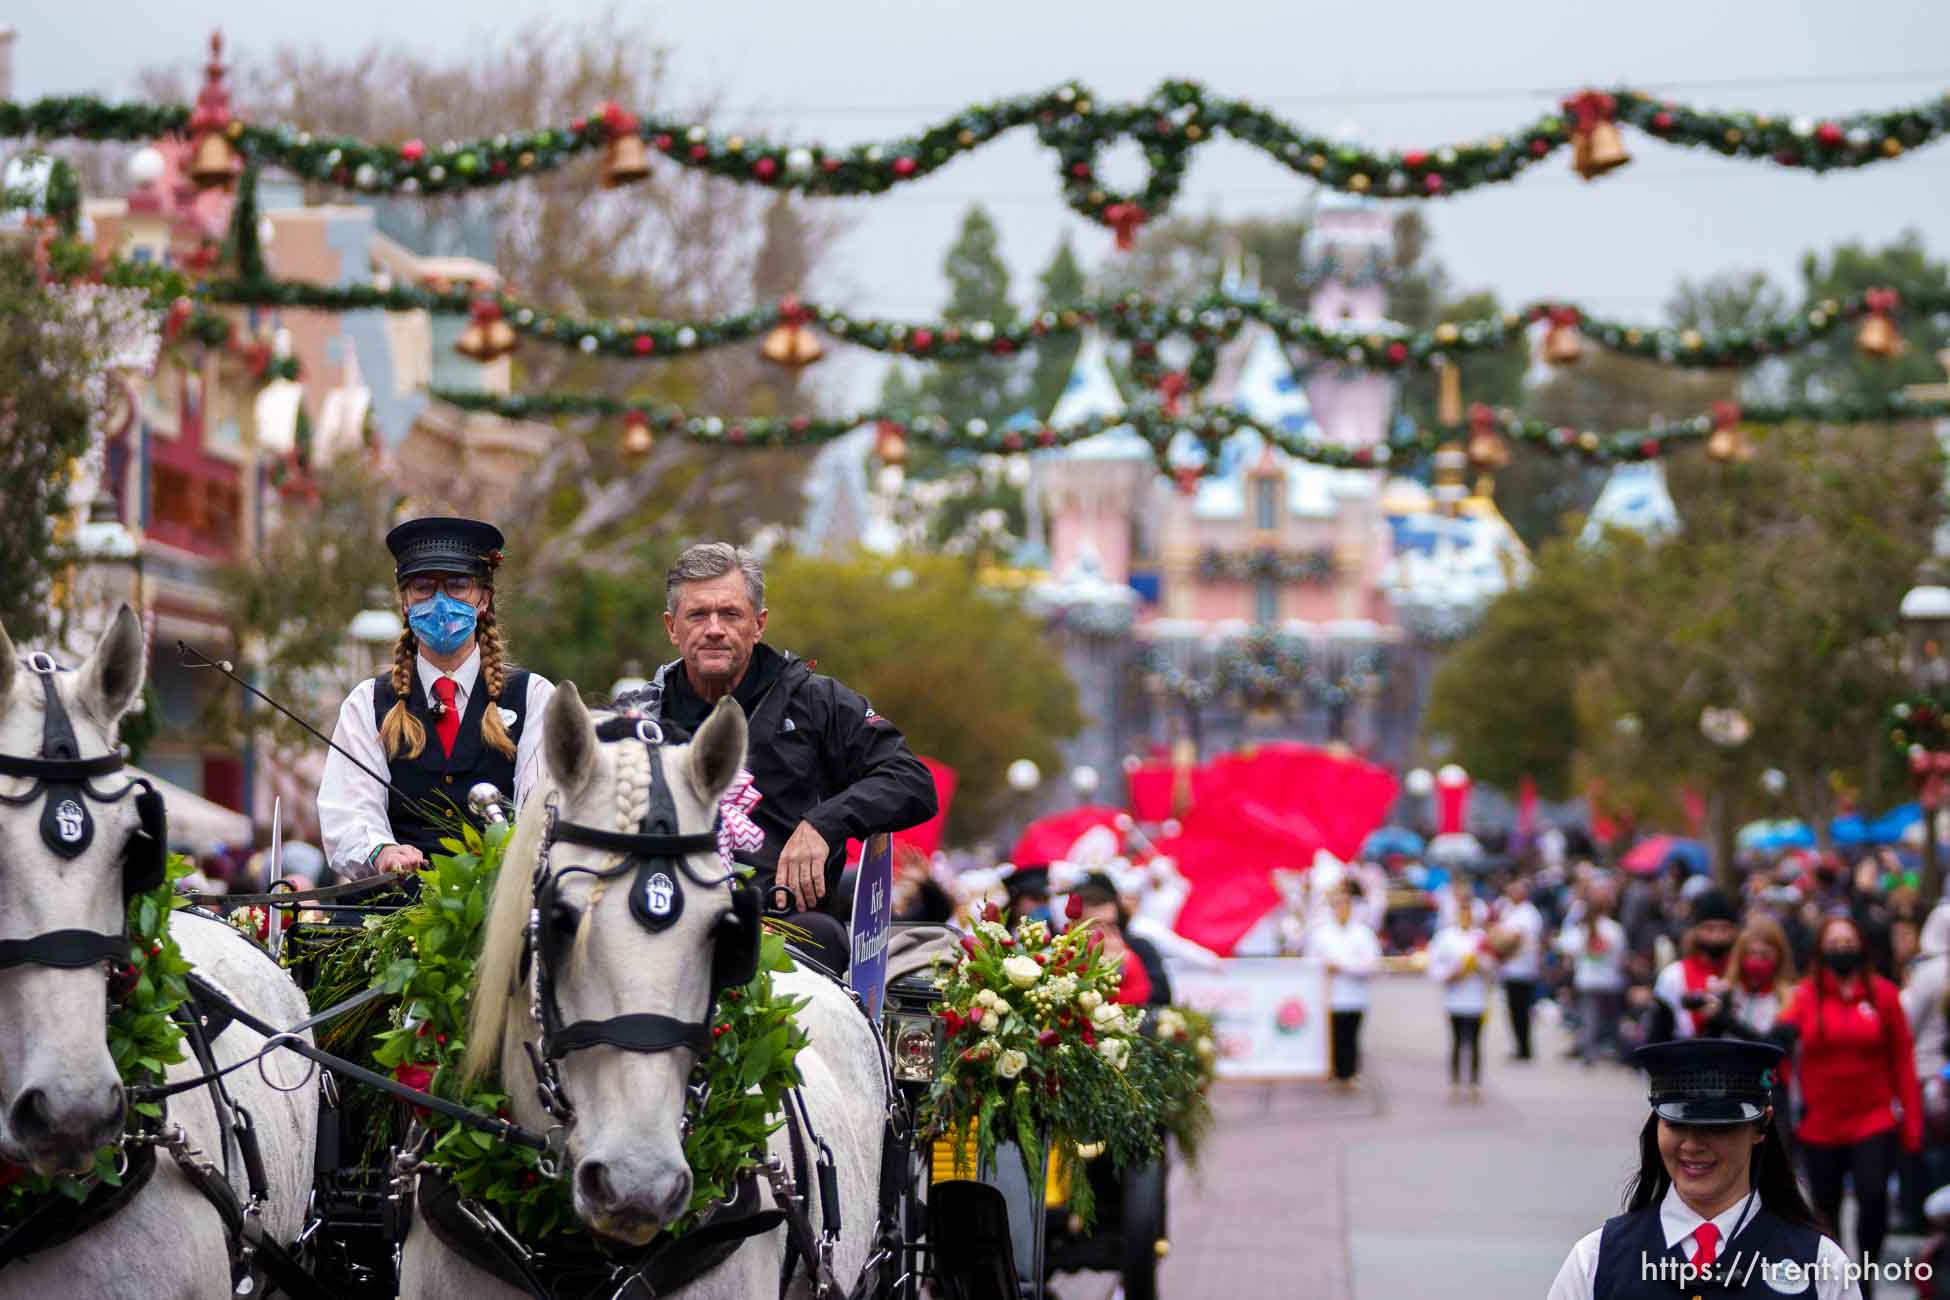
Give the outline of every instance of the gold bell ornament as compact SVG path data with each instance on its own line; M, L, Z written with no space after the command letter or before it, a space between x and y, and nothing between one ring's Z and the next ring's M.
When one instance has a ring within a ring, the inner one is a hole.
M1543 360L1549 365L1558 366L1573 364L1581 358L1583 347L1579 326L1579 313L1575 307L1554 307L1547 310L1546 318L1549 323L1542 349Z
M1446 428L1459 426L1463 420L1463 407L1459 366L1452 362L1445 360L1439 364L1438 373L1437 424Z
M909 455L903 426L895 421L883 420L877 423L875 442L875 454L884 466L902 466Z
M641 458L648 455L653 448L655 441L648 416L640 411L632 410L625 414L620 449L626 457Z
M1865 313L1858 328L1856 339L1858 349L1867 356L1884 359L1900 355L1907 347L1892 317L1899 304L1899 295L1895 289L1870 289L1864 296Z
M1508 441L1499 425L1495 412L1486 404L1476 403L1471 406L1469 414L1470 432L1466 450L1469 463L1481 472L1492 473L1509 464L1511 453Z
M518 340L512 325L506 320L497 301L492 296L482 295L472 304L470 322L455 343L456 351L462 355L483 363L491 362L514 352Z
M1751 441L1740 425L1741 409L1737 401L1716 401L1712 406L1713 430L1706 442L1706 452L1713 460L1728 464L1743 463L1752 458L1754 451Z
M789 369L800 369L821 359L825 354L816 334L807 326L813 313L795 297L789 295L781 301L779 308L779 324L768 333L761 346L761 354L766 360Z
M597 112L607 137L601 180L603 188L614 188L646 178L650 172L648 149L639 132L639 123L637 117L613 101L606 101Z
M1631 159L1615 122L1616 100L1608 93L1588 90L1563 102L1564 113L1572 120L1573 168L1585 180L1593 179L1628 163Z
M221 54L223 41L220 32L213 32L210 42L210 59L205 68L205 81L200 90L188 124L193 142L189 171L190 178L198 186L205 189L230 185L238 172L239 160L230 135L241 126L233 120Z

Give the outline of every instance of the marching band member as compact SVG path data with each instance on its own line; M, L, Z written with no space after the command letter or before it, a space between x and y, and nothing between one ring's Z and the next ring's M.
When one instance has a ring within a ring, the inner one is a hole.
M424 866L459 819L472 819L466 794L477 782L489 782L518 805L538 774L542 712L555 688L544 677L509 666L496 620L494 578L505 539L493 525L463 518L425 517L403 522L388 533L404 624L391 671L358 684L342 705L333 740L369 768L390 775L393 793L335 749L327 759L317 798L321 833L329 864L345 879L410 872Z

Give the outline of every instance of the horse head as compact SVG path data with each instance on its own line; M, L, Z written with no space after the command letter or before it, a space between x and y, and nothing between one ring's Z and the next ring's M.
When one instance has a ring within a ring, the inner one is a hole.
M477 1075L498 1064L524 1127L566 1126L565 1152L578 1214L597 1233L637 1245L687 1209L693 1182L683 1149L691 1073L709 1044L712 1001L757 943L757 901L731 877L715 848L716 806L744 763L748 735L743 711L730 699L721 702L688 745L663 746L653 724L586 711L572 682L563 682L543 714L543 779L525 801L501 871L477 977L466 1070ZM537 1074L557 1095L537 1105L523 1085Z
M0 966L0 1048L0 1158L46 1173L87 1171L98 1149L115 1141L122 1131L125 1101L120 1076L107 1046L108 985L104 969L112 939L125 931L124 859L142 828L134 799L98 799L94 789L117 781L45 782L31 776L0 775L0 945L84 931L81 956L51 949ZM138 617L124 604L80 671L57 671L43 655L20 661L6 632L0 627L0 756L17 760L55 757L49 745L70 730L76 760L114 754L117 724L141 691L145 672L145 639Z

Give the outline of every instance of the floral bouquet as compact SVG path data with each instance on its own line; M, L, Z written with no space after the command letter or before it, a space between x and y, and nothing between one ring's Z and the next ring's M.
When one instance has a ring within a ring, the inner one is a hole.
M1148 1041L1138 1038L1140 1013L1115 1004L1121 969L1103 955L1101 934L1088 923L1058 933L1041 921L1029 921L1013 934L999 922L993 905L937 977L946 1046L923 1116L924 1130L955 1145L957 1174L975 1176L967 1164L971 1126L978 1164L992 1162L998 1140L1015 1142L1032 1185L1040 1185L1046 1149L1076 1161L1106 1150L1118 1166L1141 1164L1161 1155L1161 1120L1157 1101L1138 1080L1157 1065ZM1087 1219L1090 1213L1088 1179L1071 1179L1073 1210Z

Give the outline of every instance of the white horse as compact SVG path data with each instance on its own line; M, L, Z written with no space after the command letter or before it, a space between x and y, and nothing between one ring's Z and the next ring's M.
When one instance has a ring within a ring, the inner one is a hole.
M107 983L102 965L70 970L23 964L0 974L0 1159L44 1173L90 1168L94 1151L123 1132L125 1097L106 1041ZM231 1294L231 1260L219 1214L160 1151L153 1177L120 1212L64 1244L0 1267L0 1300L35 1300L63 1294L117 1300L218 1300ZM121 934L126 917L120 859L139 826L132 796L113 802L88 801L95 831L87 850L68 861L50 852L39 829L43 800L0 806L0 938L19 940L66 929ZM317 1102L315 1084L280 1093L247 1065L226 1080L231 1094L254 1120L272 1187L263 1218L268 1238L288 1245L302 1228L312 1174ZM296 1025L309 1014L305 998L274 961L222 921L176 912L169 930L198 974L243 1008L274 1026ZM125 604L81 670L53 675L84 759L113 752L117 724L140 692L145 672L144 636L137 617ZM41 754L45 705L39 677L17 663L14 646L0 627L0 754L30 758ZM244 1168L235 1140L220 1130L208 1092L197 1090L169 1099L166 1114L219 1169L229 1167L240 1199L246 1195ZM231 1024L212 1045L219 1065L230 1065L256 1053L265 1043L241 1024ZM282 1051L265 1062L269 1078L287 1086L303 1080L303 1062ZM34 784L27 778L0 776L0 794L23 796ZM172 1081L201 1073L186 1046L186 1061L167 1070ZM90 783L103 790L125 782L110 775Z
M498 882L476 979L467 1065L474 1074L499 1069L516 1123L539 1134L554 1123L539 1105L525 1048L541 1038L520 959L549 803L563 822L636 833L650 798L651 763L674 796L681 834L711 829L719 800L745 761L747 734L743 711L723 700L689 745L650 749L637 741L602 742L572 682L562 683L544 714L544 779L526 800ZM649 1054L599 1047L564 1056L559 1076L576 1115L566 1143L565 1176L572 1178L576 1211L584 1224L614 1240L641 1245L684 1211L693 1188L680 1137L694 1055L687 1047ZM577 936L553 974L563 1023L649 1012L697 1023L706 1016L716 935L729 912L729 890L691 887L678 921L653 935L633 918L626 887L614 889L579 871L563 877L549 924L573 928ZM811 1043L797 1058L811 1124L835 1153L843 1224L832 1267L842 1291L851 1289L870 1253L888 1097L874 1029L838 987L821 974L795 971L773 977L780 993L808 999L798 1018ZM525 1295L452 1251L417 1219L404 1245L402 1300L501 1300ZM747 1240L726 1262L676 1293L698 1300L760 1300L777 1294L786 1241L784 1227ZM612 867L618 856L560 841L549 849L551 869ZM689 859L703 880L722 875L718 857L707 853ZM792 1167L786 1134L773 1135L769 1151ZM802 1266L789 1294L810 1295Z

